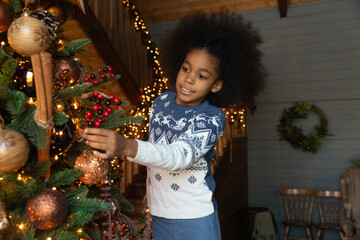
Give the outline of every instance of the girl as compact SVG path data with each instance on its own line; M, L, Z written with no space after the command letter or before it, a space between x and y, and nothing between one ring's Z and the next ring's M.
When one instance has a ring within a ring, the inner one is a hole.
M163 68L175 92L162 93L153 103L150 115L149 142L127 138L111 130L92 128L85 129L85 136L88 145L104 152L94 151L99 157L109 159L115 156L126 155L128 160L147 166L147 199L153 223L153 239L158 240L217 240L221 238L216 202L213 196L215 184L210 168L210 162L214 155L214 145L224 130L226 122L225 113L218 107L227 107L231 105L244 106L252 103L256 95L263 89L266 75L261 59L262 54L259 48L261 38L255 29L239 15L222 12L209 15L197 12L182 19L175 28L166 33L160 44L159 49Z

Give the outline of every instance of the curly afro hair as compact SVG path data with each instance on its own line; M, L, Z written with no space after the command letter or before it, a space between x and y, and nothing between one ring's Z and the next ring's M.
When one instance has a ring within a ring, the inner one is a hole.
M264 88L267 75L266 71L262 63L262 53L258 47L262 42L262 38L250 22L244 20L241 15L229 12L224 9L219 12L208 15L202 12L196 12L189 15L184 18L172 29L167 31L161 39L159 43L160 61L166 77L169 79L169 89L174 90L177 75L188 52L193 49L205 49L214 57L219 60L218 73L219 77L224 83L222 89L216 93L210 93L207 99L213 105L220 107L225 107L234 106L243 107L248 106L253 103L255 98Z

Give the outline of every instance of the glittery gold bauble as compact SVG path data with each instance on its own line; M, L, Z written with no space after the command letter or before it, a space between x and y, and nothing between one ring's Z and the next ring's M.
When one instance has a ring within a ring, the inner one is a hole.
M8 226L8 221L7 216L4 205L2 201L0 201L0 231L4 229Z
M49 189L45 189L42 193L34 197L29 199L26 206L26 216L37 229L43 230L47 230L55 228L61 224L66 218L68 211L68 202L65 196L61 191L57 190Z
M0 130L0 173L9 171L13 171L17 170L23 166L26 162L28 158L30 148L28 143L24 136L20 133L16 131L10 130Z
M13 21L14 13L13 9L10 3L5 1L0 1L0 33L5 31L8 30L9 27L12 21Z
M109 161L105 159L99 158L98 156L94 155L92 151L87 151L78 156L78 157L75 163L74 169L75 168L81 168L83 171L82 175L78 178L80 181L88 185L95 185L101 183L101 181L106 179L108 175L109 169Z
M25 56L29 56L36 53L39 53L46 50L50 46L51 42L50 35L48 30L45 25L39 20L33 17L27 16L23 16L12 22L7 32L8 36L8 41L10 45L15 51L21 55Z
M81 72L80 63L73 58L69 57L65 57L63 58L58 58L53 60L54 70L54 75L57 80L68 80L67 85L73 86L74 85L78 82Z
M67 10L63 2L63 0L54 0L50 7L46 10L56 15L55 20L55 21L59 23L59 27L60 26L66 22L68 15Z

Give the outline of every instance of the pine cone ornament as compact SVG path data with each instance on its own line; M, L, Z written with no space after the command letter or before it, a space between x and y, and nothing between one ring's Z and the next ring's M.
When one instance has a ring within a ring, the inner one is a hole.
M58 26L59 26L59 22L56 21L56 15L48 11L40 9L37 10L36 10L32 13L32 17L34 17L38 19L42 22L44 23L50 34L50 37L52 41L55 40L56 36L56 32L55 31Z

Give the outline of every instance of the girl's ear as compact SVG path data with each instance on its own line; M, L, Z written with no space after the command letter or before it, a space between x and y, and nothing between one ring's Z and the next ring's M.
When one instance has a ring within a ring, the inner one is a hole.
M217 80L212 89L212 92L215 93L221 90L221 89L223 85L223 80Z

